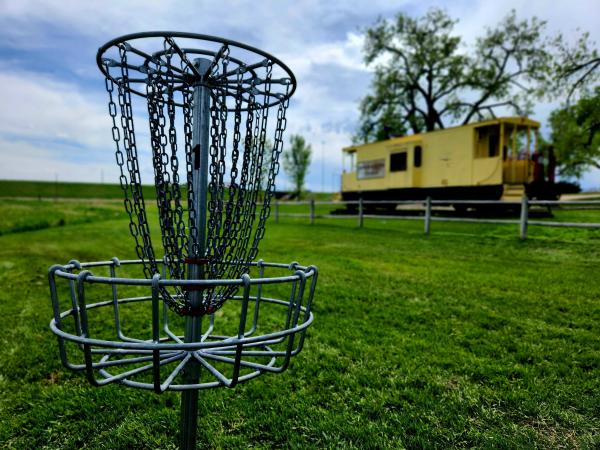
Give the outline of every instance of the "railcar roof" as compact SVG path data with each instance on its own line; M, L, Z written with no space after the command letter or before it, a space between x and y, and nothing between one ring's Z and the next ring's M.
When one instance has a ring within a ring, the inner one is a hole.
M525 117L513 116L508 117L503 117L462 125L436 130L430 132L392 138L385 141L380 141L357 145L350 146L342 149L345 152L351 153L356 151L359 148L363 148L387 142L391 144L405 144L421 140L424 135L458 129L461 128L473 128L504 123L527 126L536 129L541 126L540 122Z

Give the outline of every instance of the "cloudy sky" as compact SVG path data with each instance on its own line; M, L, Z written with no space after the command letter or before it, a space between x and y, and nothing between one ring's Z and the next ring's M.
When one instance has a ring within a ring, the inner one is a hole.
M391 17L400 11L419 16L432 6L444 7L453 17L461 18L456 30L468 43L514 8L521 19L535 15L548 21L548 32L575 36L577 28L588 31L596 42L600 42L600 9L596 0L456 0L447 2L374 0L330 1L317 0L277 1L205 1L149 0L105 1L0 0L0 178L100 182L117 182L103 79L94 61L98 46L115 37L132 32L155 30L174 30L211 34L243 42L270 52L288 64L298 79L298 88L288 111L288 133L302 133L313 146L313 160L308 178L308 188L314 190L338 190L341 167L341 148L349 144L358 116L358 102L368 89L372 72L361 62L362 32L379 17ZM585 188L600 188L600 173L588 173L583 181ZM533 117L544 122L554 105L540 104ZM280 188L290 187L284 176L278 183Z

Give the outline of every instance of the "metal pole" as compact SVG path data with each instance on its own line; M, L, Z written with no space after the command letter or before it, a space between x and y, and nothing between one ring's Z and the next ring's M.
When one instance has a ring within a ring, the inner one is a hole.
M322 141L321 144L321 192L325 192L324 183L324 177L325 179L324 170L324 153L325 141Z
M363 203L363 199L361 196L359 199L359 211L358 224L359 228L362 228L363 226L364 219L363 215L364 211Z
M528 198L525 194L522 198L521 206L520 223L520 240L527 240L528 216Z
M315 216L315 203L314 199L311 199L310 202L310 224L312 225L314 224Z
M425 208L425 214L424 231L425 235L429 235L430 233L431 217L431 197L428 196L426 199Z
M275 222L278 223L279 223L279 202L276 198L275 203Z
M198 239L199 257L205 257L206 233L206 208L208 176L208 164L210 120L210 90L205 86L199 83L194 87L193 100L193 126L192 145L194 165L193 174L193 187L195 195L196 225L198 232ZM198 390L183 390L181 407L180 450L196 450L198 406ZM199 342L201 338L201 316L186 316L184 342ZM199 383L200 368L196 360L192 357L187 364L184 372L185 384L195 384ZM199 279L204 277L202 265L198 261L189 265L188 279ZM210 65L211 61L207 59L200 58L193 60L199 72L203 75ZM199 306L202 299L202 291L190 291L190 302L193 307ZM190 247L189 256L195 256Z

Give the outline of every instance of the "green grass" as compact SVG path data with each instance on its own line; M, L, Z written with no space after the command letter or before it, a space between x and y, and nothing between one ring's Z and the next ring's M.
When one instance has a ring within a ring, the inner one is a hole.
M516 225L433 223L431 236L423 237L421 221L367 220L363 229L356 228L356 219L319 220L311 227L305 219L282 219L279 225L271 222L260 255L265 260L317 264L321 271L314 304L315 322L308 334L305 348L283 375L267 375L231 390L222 389L200 392L199 440L207 447L224 448L403 448L597 448L600 444L600 284L595 282L600 256L600 231L532 227L528 241L520 242ZM0 202L0 229L11 230L0 237L0 314L4 326L0 338L0 448L81 449L175 448L179 413L179 394L156 395L119 386L89 387L83 374L73 374L60 366L56 341L48 328L51 312L46 272L49 265L75 258L82 261L134 256L126 221L117 204L109 203L11 201ZM51 226L31 231L20 229L18 223L39 223L45 219Z

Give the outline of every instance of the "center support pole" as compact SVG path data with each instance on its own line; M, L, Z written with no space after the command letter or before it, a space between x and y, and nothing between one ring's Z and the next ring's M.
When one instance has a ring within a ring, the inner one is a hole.
M191 239L189 253L191 257L204 258L206 249L207 196L208 182L208 168L210 117L210 89L199 82L194 86L192 114L193 118L192 143L193 176L194 206L196 213L196 221L195 225L198 232L198 254L194 254ZM198 407L198 389L182 391L181 413L180 444L180 450L196 450ZM201 316L187 316L185 323L184 341L188 343L201 341ZM200 366L196 358L191 358L186 365L184 372L185 384L198 384L200 377ZM193 280L205 278L203 264L193 263L189 266L188 279ZM189 299L193 310L200 306L203 294L201 290L191 290ZM200 74L204 75L212 62L208 59L198 58L193 61Z

